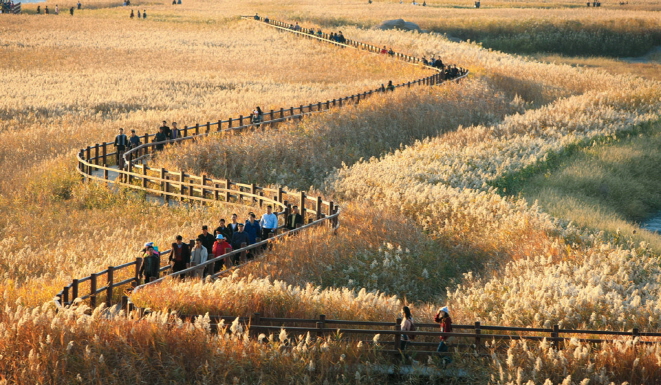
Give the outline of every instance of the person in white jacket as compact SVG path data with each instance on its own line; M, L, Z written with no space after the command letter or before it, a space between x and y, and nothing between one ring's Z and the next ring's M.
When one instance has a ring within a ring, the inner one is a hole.
M201 239L197 238L195 242L195 245L191 252L191 266L199 265L207 261L208 257L208 253L206 247L203 246ZM203 278L205 267L200 267L195 269L192 276L196 278Z

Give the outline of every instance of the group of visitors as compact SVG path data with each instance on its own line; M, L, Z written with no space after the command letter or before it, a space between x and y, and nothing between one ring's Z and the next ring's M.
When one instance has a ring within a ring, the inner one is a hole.
M177 123L173 121L172 123L172 129L167 125L167 121L163 120L163 125L159 127L159 131L154 137L153 143L156 143L155 149L159 151L164 149L164 142L171 140L174 140L180 137L180 131L177 126Z
M193 266L199 265L230 252L256 243L273 235L279 227L277 214L273 212L273 207L268 204L266 213L264 213L258 221L254 212L250 212L245 222L239 222L237 214L232 214L230 223L226 223L225 219L220 219L218 227L211 233L207 225L202 226L200 233L192 246L183 242L182 235L177 235L171 246L169 261L173 272L177 272ZM140 252L143 261L138 274L144 278L146 283L159 277L159 271L161 263L158 247L152 242L148 242ZM233 265L239 263L239 254L228 260L222 260L196 270L189 276L199 278L216 273L224 268L229 268ZM299 211L297 206L293 206L291 212L285 219L284 226L286 230L293 230L304 224L303 218ZM254 258L253 253L247 253L248 260ZM183 279L183 275L178 276Z
M147 13L144 9L142 15L138 9L137 14L137 18L140 19L140 18L145 19L147 18ZM136 16L133 9L132 11L131 9L130 18L132 19Z
M123 157L124 152L128 150L139 146L142 144L140 138L136 133L135 129L131 129L131 136L127 137L124 133L124 129L119 127L119 132L114 141L115 152L117 165L122 166L123 161Z
M422 58L423 64L433 67L441 69L443 69L445 66L441 59L441 58L436 59L433 55L429 60L425 57Z
M593 1L591 4L591 2L588 1L587 3L587 7L590 7L592 3L592 5L594 7L599 7L601 6L601 2L599 1ZM624 3L620 3L620 5L624 5Z
M48 15L50 14L59 15L60 10L58 5L57 3L52 13L48 6L45 6L44 10L44 14ZM82 4L79 0L76 7L70 7L69 12L72 17L74 14L75 9L81 10L82 8ZM37 15L42 13L41 7L42 6L38 5L36 11Z
M387 54L394 57L395 51L392 50L392 48L388 48L384 45L380 52L382 54Z
M14 4L13 0L5 1L7 0L0 0L0 14L4 13L6 14L11 13L12 9L14 8Z
M440 324L440 332L445 333L452 333L452 320L451 320L448 307L444 306L437 310L433 321ZM416 325L410 309L407 305L402 308L402 315L403 317L400 326L400 330L403 332L412 332L416 331ZM436 351L439 353L448 353L449 349L447 343L451 336L440 336L440 342ZM399 350L404 351L409 343L415 339L415 335L409 334L402 334L401 336ZM450 363L452 358L448 355L444 355L443 360L444 363ZM406 355L404 355L405 359L410 358Z

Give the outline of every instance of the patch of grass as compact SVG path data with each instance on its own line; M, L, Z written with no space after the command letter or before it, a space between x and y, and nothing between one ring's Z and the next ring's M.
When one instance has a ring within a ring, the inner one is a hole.
M648 128L621 139L576 150L569 155L556 162L554 167L538 172L521 185L520 194L530 202L538 201L543 210L556 217L570 220L580 226L601 230L637 242L646 241L656 250L661 250L661 237L639 229L636 223L642 221L661 210L661 153L657 150L661 144L661 121Z

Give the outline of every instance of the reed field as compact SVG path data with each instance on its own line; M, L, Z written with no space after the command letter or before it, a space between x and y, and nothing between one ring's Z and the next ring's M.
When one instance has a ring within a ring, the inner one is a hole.
M0 222L0 384L65 383L333 384L458 382L504 384L639 384L658 383L660 347L622 340L597 347L573 340L558 351L545 342L512 342L508 347L485 341L492 360L457 359L452 365L468 374L465 379L431 378L414 373L395 380L376 369L388 363L377 342L365 345L330 337L280 334L251 337L238 321L224 326L231 334L211 334L208 316L191 323L179 320L175 313L299 317L391 321L409 304L418 322L430 322L439 305L449 304L454 322L514 326L656 331L661 323L660 237L640 229L636 224L658 210L656 152L661 106L661 89L654 61L621 69L619 56L644 56L660 39L658 3L650 1L592 9L579 2L499 1L478 10L456 0L417 7L396 1L316 2L255 0L241 3L184 0L184 4L135 2L130 8L105 0L85 2L72 18L67 11L75 2L48 1L40 7L60 5L60 15L35 15L37 4L25 4L23 16L0 17L0 203ZM434 56L472 71L467 79L439 86L403 89L272 129L259 129L240 135L220 135L166 149L151 162L154 166L321 195L342 205L338 231L320 227L276 243L263 257L214 282L167 281L134 292L132 302L153 311L145 318L127 317L116 308L89 309L83 302L57 313L51 299L69 281L134 259L145 241L153 241L164 250L178 233L188 240L236 212L241 220L257 207L148 204L142 195L82 181L75 171L75 154L84 146L112 139L119 127L153 133L164 119L186 125L246 115L257 105L265 111L327 100L430 75L431 71L386 57L306 40L239 17L256 14L329 31L343 30L345 36L420 57ZM405 18L436 34L371 29L385 19ZM129 19L130 9L148 10L147 20ZM442 34L473 42L454 42ZM438 360L422 364L436 368Z

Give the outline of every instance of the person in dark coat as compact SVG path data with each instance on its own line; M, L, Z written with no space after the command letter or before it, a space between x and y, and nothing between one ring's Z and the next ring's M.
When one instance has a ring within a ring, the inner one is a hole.
M214 235L221 234L225 237L224 238L231 242L233 231L230 227L227 227L225 223L225 219L220 219L219 222L219 227L217 227L214 231Z
M172 267L172 272L177 272L185 269L190 267L191 250L189 245L182 242L183 239L181 235L176 235L176 242L172 244L169 260ZM179 278L183 280L184 275L180 273Z
M245 224L239 223L237 228L239 229L233 233L231 240L231 247L235 250L242 248L242 244L248 245L250 242L248 235L244 230Z
M160 127L159 131L160 132L155 135L154 139L154 143L157 143L155 147L157 151L163 150L165 141L167 141L167 137L164 131L164 127Z
M121 168L121 161L122 155L125 151L128 144L128 139L124 132L123 128L119 128L119 133L116 137L114 141L114 145L116 149L116 162Z
M304 223L302 215L299 213L298 206L293 206L292 208L292 212L287 218L285 225L288 230L292 230L297 228L298 225L303 226Z
M147 246L145 251L144 258L139 271L139 276L144 278L145 283L151 282L153 279L157 279L159 275L160 261L160 256L154 252L153 246Z
M202 234L198 235L198 238L202 240L202 245L206 248L209 255L213 254L213 245L215 241L215 239L214 235L208 232L208 226L204 225L203 227L202 225Z

